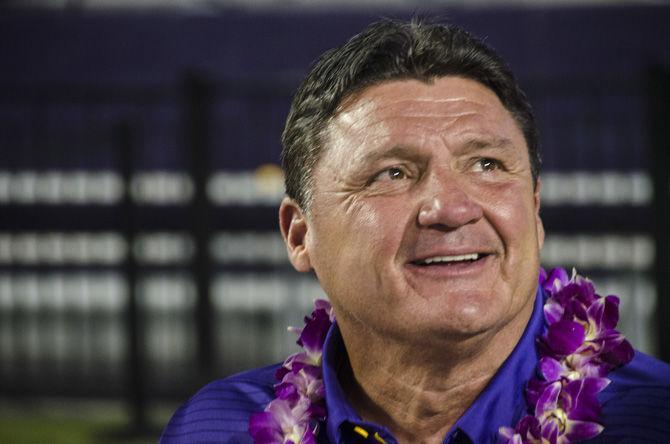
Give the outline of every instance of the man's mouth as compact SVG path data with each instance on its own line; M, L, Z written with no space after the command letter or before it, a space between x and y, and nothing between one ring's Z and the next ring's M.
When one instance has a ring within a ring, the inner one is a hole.
M439 265L445 266L460 264L472 263L482 259L489 255L484 253L468 253L468 254L441 256L436 256L412 261L412 264L420 266Z

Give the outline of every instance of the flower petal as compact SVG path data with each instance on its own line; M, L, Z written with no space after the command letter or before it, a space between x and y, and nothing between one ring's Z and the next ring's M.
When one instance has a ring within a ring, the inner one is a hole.
M521 419L517 425L516 430L525 438L531 438L539 439L541 435L541 427L538 419L533 416L527 415Z
M610 295L604 298L600 298L593 302L588 309L587 316L592 323L597 326L599 330L604 330L613 329L619 321L619 301L618 297Z
M555 293L561 290L570 280L568 274L566 270L562 268L553 268L548 274L542 283L541 282L543 288L550 293Z
M500 437L507 441L505 442L512 442L513 437L515 436L516 432L514 428L503 426L505 427L499 427L498 434L499 432Z
M275 388L275 395L277 399L281 399L289 401L296 401L299 397L296 386L289 382L283 382L276 385ZM291 374L290 372L287 376Z
M588 279L580 275L576 275L573 280L576 287L578 299L583 302L589 304L593 302L597 297L593 283Z
M322 310L326 312L329 316L331 323L335 321L335 317L333 308L329 301L324 299L316 299L314 302L314 309L315 311L320 310Z
M558 301L553 298L549 298L545 304L543 308L544 315L548 325L551 325L557 322L562 318L565 311L564 307Z
M271 412L259 412L257 413L253 413L250 417L248 430L253 439L255 444L272 444L282 440L281 430L280 426Z
M543 413L549 411L557 409L557 403L561 389L561 382L557 381L546 386L544 390L541 394L536 404L535 409L535 417L541 417Z
M550 357L543 357L539 363L539 368L542 375L547 381L554 381L559 379L564 369L560 362Z
M528 381L526 389L525 394L526 401L529 406L535 406L544 390L551 382L543 381L537 378L533 378Z
M308 428L307 428L304 433L301 439L299 444L316 444L316 438L314 433Z
M567 355L576 351L583 342L585 337L585 331L583 326L577 322L566 320L561 320L549 326L546 338L547 345L558 355Z
M601 406L597 398L597 394L605 388L611 381L604 378L586 378L569 382L564 388L561 394L562 402L568 418L575 420L590 421L596 421L601 412Z
M312 318L305 318L305 325L298 340L298 344L303 347L308 354L315 354L321 352L326 335L331 325L331 321L327 312L323 310L315 310L312 315Z
M603 316L601 322L604 328L609 329L615 328L618 323L619 319L619 307L620 301L618 297L613 295L609 295L604 298L605 304Z
M558 439L559 428L557 422L553 419L551 419L542 424L542 429L541 433L542 443L557 444Z
M602 425L595 422L572 420L567 423L567 426L565 436L569 442L573 442L590 439L596 436L602 432L604 428Z
M599 361L607 366L608 370L610 370L626 364L633 359L635 352L630 343L621 336L623 340L605 353L598 356Z

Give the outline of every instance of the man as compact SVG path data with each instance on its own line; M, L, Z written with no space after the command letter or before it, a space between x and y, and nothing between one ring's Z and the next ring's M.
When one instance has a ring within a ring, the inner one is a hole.
M251 442L250 429L258 442L323 442L437 443L496 442L502 426L514 442L542 437L552 442L595 436L595 442L663 442L670 430L664 419L670 417L670 367L637 352L631 363L626 342L618 338L602 367L574 377L574 367L558 382L528 383L539 373L548 374L552 362L565 367L570 350L559 360L540 359L537 344L551 345L542 311L546 296L538 286L539 252L545 235L539 214L541 185L537 133L531 108L503 61L490 49L458 27L385 21L372 25L341 47L324 54L297 90L283 137L286 196L279 210L280 226L292 265L300 272L314 272L331 302L336 320L325 340L322 363L317 358L313 394L323 388L325 403L306 404L315 414L299 422L295 398L287 404L290 410L266 409L286 386L275 391L277 365L244 373L207 386L176 413L162 436L162 442ZM583 333L578 347L589 352L587 326L568 320L553 320ZM595 396L571 397L567 386L572 380ZM616 308L612 299L598 301L607 313ZM535 409L526 404L536 390L540 394ZM606 388L599 369L606 367L611 384ZM585 415L575 410L578 402L589 404ZM564 330L554 328L553 335L562 338Z

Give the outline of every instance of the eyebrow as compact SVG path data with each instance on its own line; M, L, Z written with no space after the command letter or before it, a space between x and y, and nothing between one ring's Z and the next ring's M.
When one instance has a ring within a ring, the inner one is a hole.
M494 137L495 138L483 137L475 137L467 140L462 146L466 149L478 150L483 149L488 149L492 148L497 149L497 148L506 150L514 148L515 144L511 139Z
M395 145L386 150L382 149L367 153L360 158L356 163L363 165L368 165L384 159L395 158L400 158L410 160L419 160L424 157L420 152L410 146L399 144L401 145ZM472 137L465 142L462 146L465 150L497 149L510 150L514 148L514 143L511 139L495 137Z
M402 158L411 160L415 160L421 158L421 154L414 149L405 145L393 145L390 149L384 150L377 150L367 153L360 158L359 162L364 165L384 159L395 158Z

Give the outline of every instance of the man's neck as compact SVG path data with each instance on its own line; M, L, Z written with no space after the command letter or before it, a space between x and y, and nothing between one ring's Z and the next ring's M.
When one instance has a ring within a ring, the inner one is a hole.
M350 403L363 419L383 425L388 428L401 443L442 443L446 434L482 391L512 351L523 333L532 312L532 303L521 315L498 331L484 333L477 336L439 343L400 343L366 330L364 335L347 323L338 321L349 357L350 366L344 366L339 378Z

